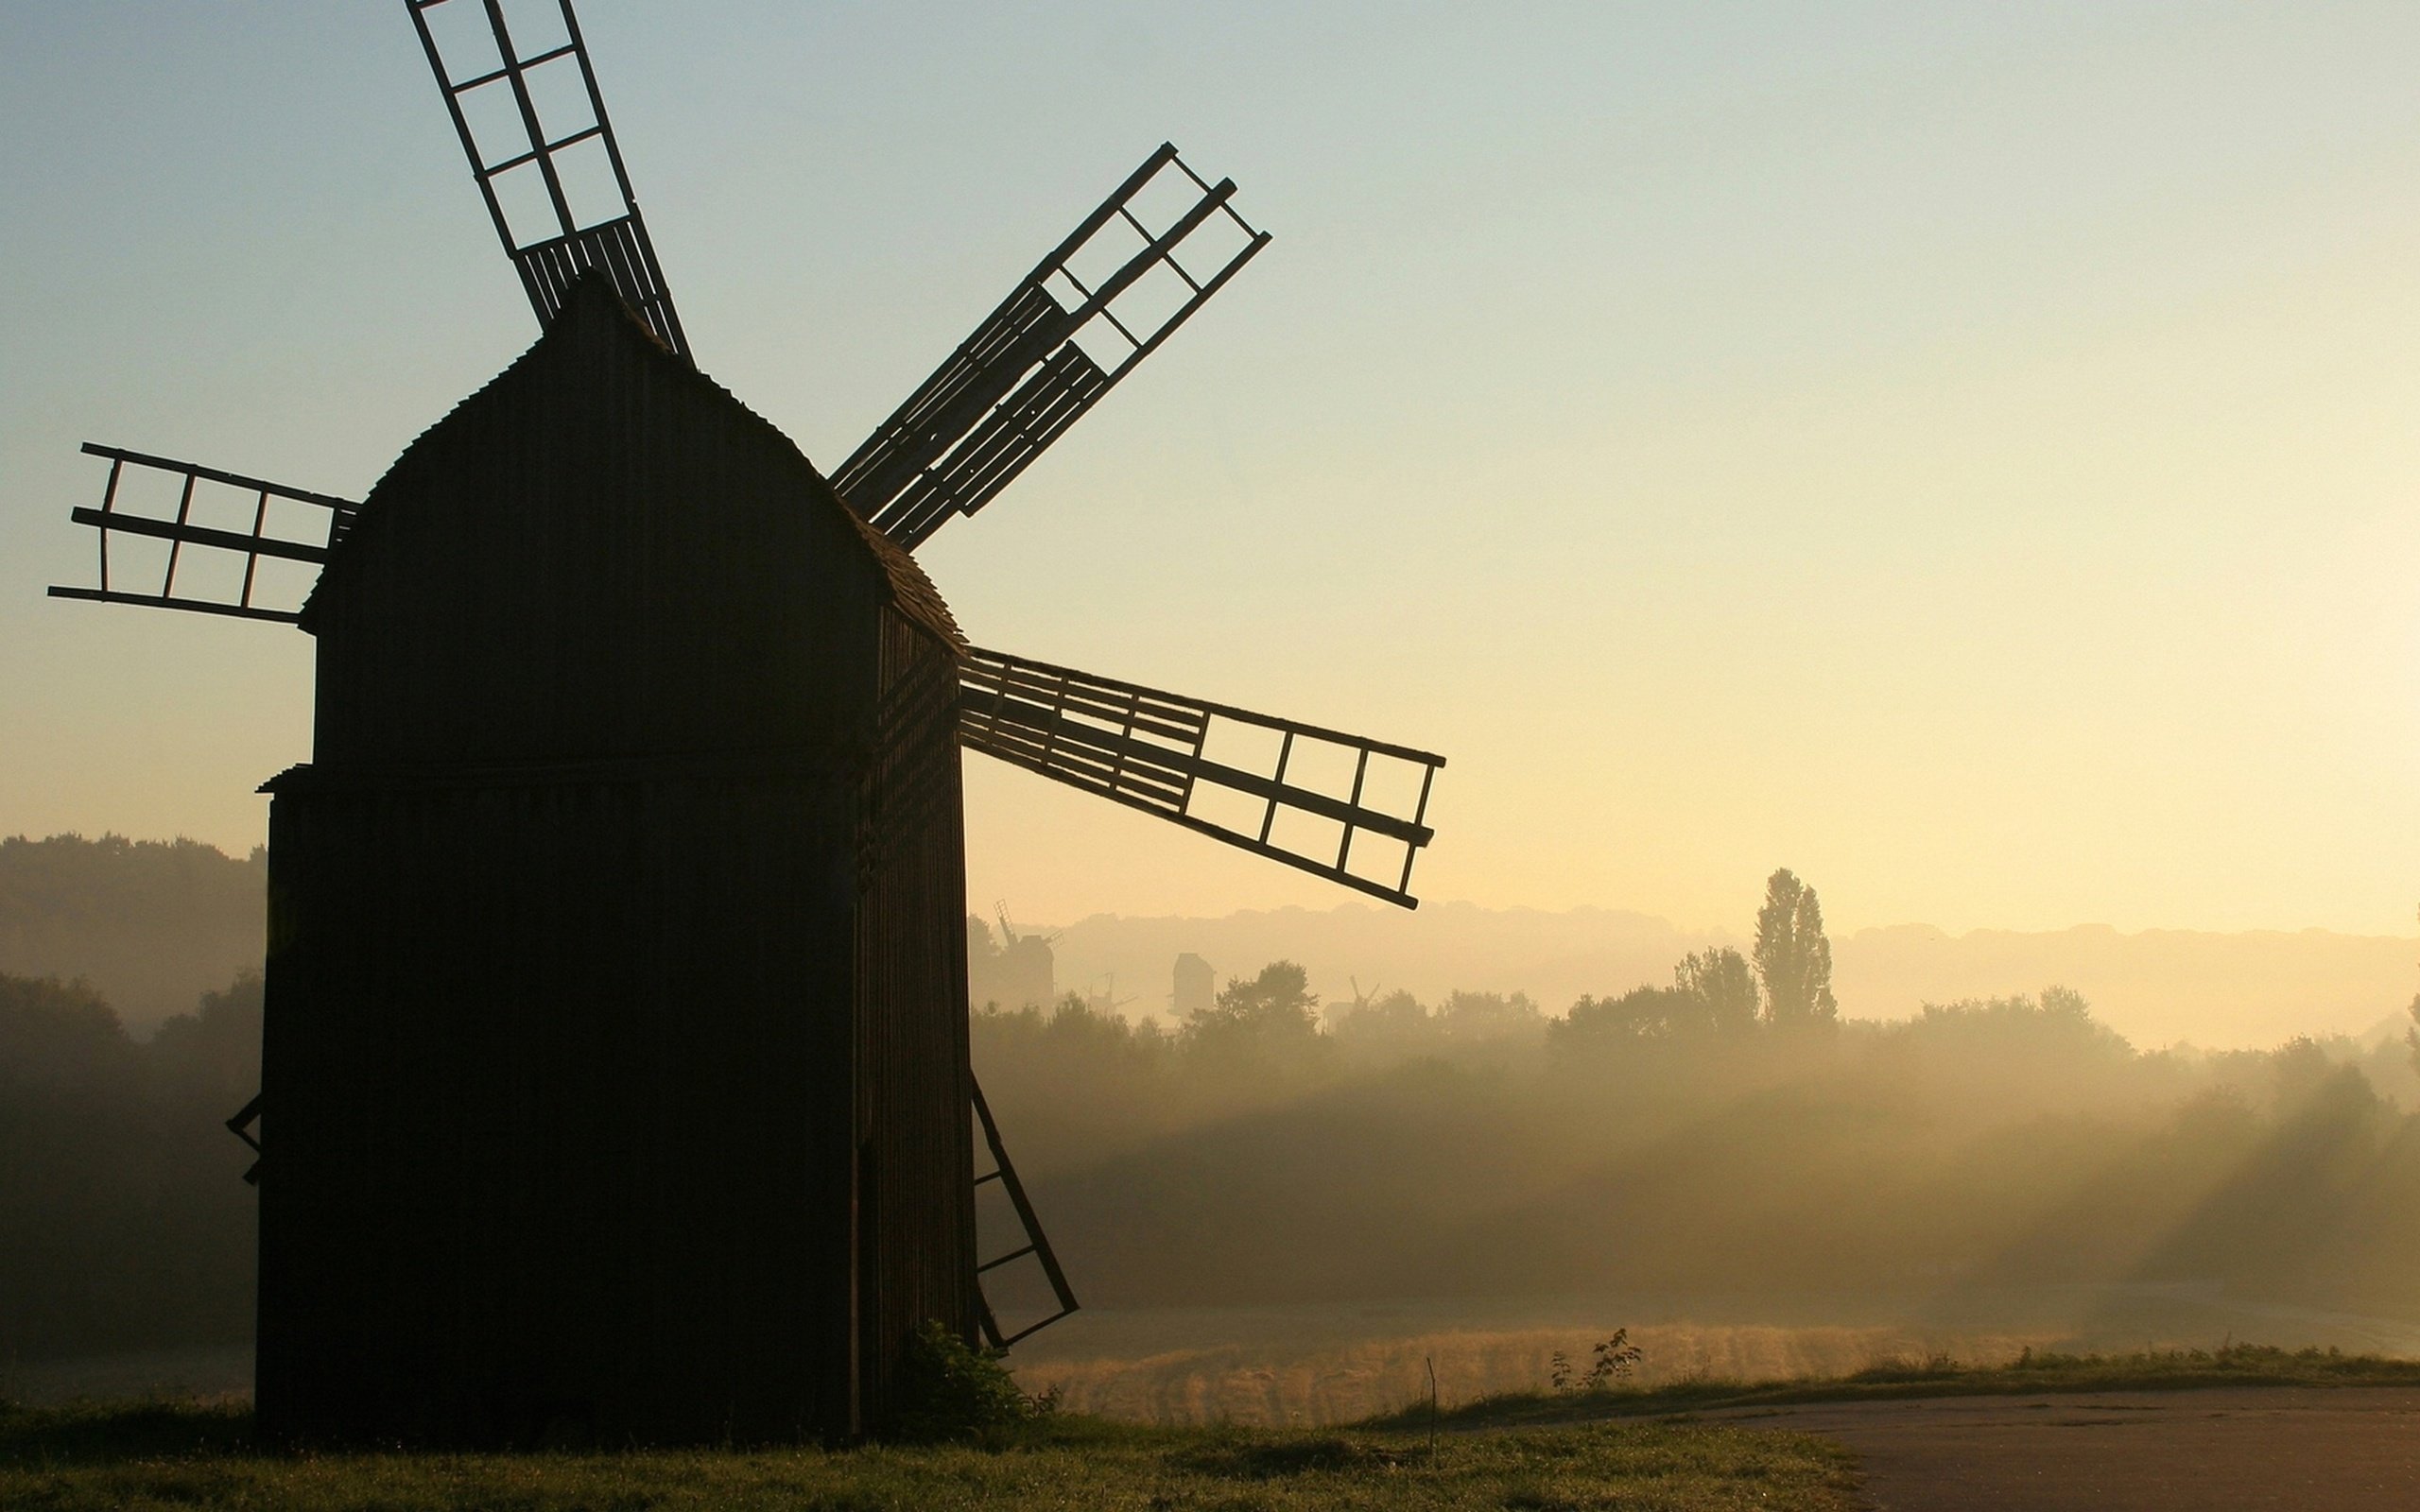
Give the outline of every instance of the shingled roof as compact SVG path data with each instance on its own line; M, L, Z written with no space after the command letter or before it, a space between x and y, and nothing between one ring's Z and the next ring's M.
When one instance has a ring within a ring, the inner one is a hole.
M300 615L302 629L314 630L315 610L326 593L342 594L349 568L381 529L381 520L399 494L413 492L407 483L449 432L491 399L525 385L553 381L565 364L596 362L630 352L653 368L657 376L686 386L731 409L735 421L757 431L795 461L800 507L836 510L883 572L894 604L903 613L962 650L966 642L938 590L909 553L851 509L788 436L667 348L624 302L602 272L591 272L574 284L555 320L521 357L418 436L369 493L350 529L336 545Z

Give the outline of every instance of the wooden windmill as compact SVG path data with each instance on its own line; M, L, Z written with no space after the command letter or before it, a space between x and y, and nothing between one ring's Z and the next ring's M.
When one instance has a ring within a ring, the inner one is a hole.
M319 643L313 761L273 779L264 1091L234 1125L262 1143L259 1421L285 1440L524 1441L570 1431L621 1441L856 1434L895 1412L905 1341L924 1319L1005 1344L1075 1307L967 1066L963 837L958 749L966 747L1406 906L1437 755L971 645L909 553L952 518L979 510L1269 242L1167 146L1150 154L827 479L780 433L699 372L637 206L569 0L406 0L490 214L544 329L527 354L420 436L362 502L112 446L100 507L73 511L100 537L100 582L52 594L298 624ZM1011 1262L1040 1266L1057 1308L1010 1332L985 1301L980 1278ZM1005 1255L977 1255L976 1194L996 1180L1023 1229ZM147 550L160 576L129 588L129 557Z

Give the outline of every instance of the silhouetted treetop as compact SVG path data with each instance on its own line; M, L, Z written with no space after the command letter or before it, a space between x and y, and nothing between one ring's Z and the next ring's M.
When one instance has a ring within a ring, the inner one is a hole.
M1735 949L1723 947L1689 954L1674 966L1675 988L1698 999L1703 1005L1708 1024L1720 1033L1738 1033L1754 1029L1757 1025L1760 997L1756 980L1749 962Z
M1769 877L1765 902L1758 912L1754 954L1756 971L1762 981L1767 1020L1775 1026L1789 1028L1837 1023L1838 1011L1831 986L1832 957L1816 892L1785 868Z

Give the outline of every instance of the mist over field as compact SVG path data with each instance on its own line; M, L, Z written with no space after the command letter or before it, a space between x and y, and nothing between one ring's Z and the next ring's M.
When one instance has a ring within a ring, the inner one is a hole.
M2138 1043L2155 1046L2186 1041L2211 1048L2260 1047L2301 1034L2362 1034L2399 1013L2410 995L2415 940L2320 931L2119 931L2096 923L2039 933L1982 929L1958 935L1914 922L1837 935L1834 983L1844 1013L1855 1018L1905 1019L1926 1003L2035 991L2046 983L2066 984L2086 995L2100 1019ZM1592 908L1555 912L1428 902L1412 915L1352 901L1329 909L1244 911L1215 919L1092 916L1059 928L1016 919L1017 927L1054 936L1061 988L1094 994L1114 990L1136 1014L1167 1013L1170 963L1179 953L1196 952L1220 971L1246 972L1273 958L1300 961L1326 1000L1349 999L1355 988L1404 988L1427 1000L1460 989L1525 991L1553 1012L1580 997L1665 979L1674 959L1693 950L1749 945L1750 882L1735 928L1691 928L1645 913Z
M265 847L238 858L191 839L136 842L114 834L89 840L71 835L0 838L0 973L84 981L104 995L130 1030L147 1036L172 1016L192 1011L199 993L226 986L239 971L259 970L263 959L268 872Z
M2419 410L2420 3L1988 5L717 5L118 3L0 6L0 212L14 298L0 304L0 1509L215 1506L1376 1508L2225 1506L2411 1512L2420 1482Z
M1558 1019L1520 997L1465 991L1431 1005L1396 993L1316 1015L1298 971L1281 964L1228 985L1214 1008L1171 1033L1063 1001L1056 1008L977 1013L975 1062L1056 1242L1098 1308L1042 1336L1028 1368L1080 1402L1173 1418L1345 1417L1406 1400L1433 1359L1465 1395L1541 1384L1551 1354L1631 1327L1648 1352L1642 1374L1841 1372L1890 1356L2014 1357L2018 1350L2254 1337L2399 1352L2420 1349L2420 1078L2404 1038L2296 1040L2260 1051L2139 1050L2069 989L1932 1005L1899 1023L1776 1017L1752 994L1711 1011L1685 958L1680 983L1581 1002Z
M1814 886L1783 870L1733 933L1688 933L1644 915L1429 909L1413 919L1353 906L1192 920L1087 919L1059 932L970 917L974 1064L1039 1216L1085 1308L1017 1349L1020 1373L1081 1407L1173 1419L1328 1420L1396 1405L1434 1366L1450 1395L1541 1384L1550 1361L1625 1327L1646 1351L1640 1379L1851 1370L1880 1357L2244 1338L2420 1353L2420 1060L2411 1041L2414 942L2321 936L1826 934ZM0 1126L0 1351L15 1391L159 1379L241 1387L251 1318L251 1156L220 1125L257 1088L260 980L238 962L252 868L199 846L62 839L1 846ZM1005 1323L1038 1315L1036 1278L1011 1267L986 1280ZM987 1254L1017 1242L993 1186L980 1211ZM1177 954L1204 957L1182 1014L1168 988ZM180 976L199 988L164 1020L147 994ZM1002 1006L1006 983L1048 1001Z
M1904 1019L1927 1003L2022 994L2057 982L2083 993L2099 1019L2138 1044L2258 1049L2298 1035L2363 1035L2401 1014L2419 941L2318 930L2123 933L2097 924L2046 932L1979 930L1957 936L1917 923L1850 931L1835 938L1834 987L1848 1018ZM1325 909L1243 910L1219 918L1092 916L1063 925L1020 917L1013 900L977 912L1051 943L1054 982L1036 1001L1066 991L1120 1002L1131 1017L1173 1020L1169 974L1179 954L1196 953L1217 972L1248 973L1275 959L1298 961L1325 1003L1399 988L1429 1001L1461 989L1526 993L1553 1014L1578 999L1666 979L1672 962L1691 951L1749 944L1752 878L1733 927L1690 927L1642 912L1586 907L1558 912L1431 902L1411 913L1352 901ZM0 973L88 980L140 1036L261 960L267 871L265 850L235 858L197 841L0 838Z

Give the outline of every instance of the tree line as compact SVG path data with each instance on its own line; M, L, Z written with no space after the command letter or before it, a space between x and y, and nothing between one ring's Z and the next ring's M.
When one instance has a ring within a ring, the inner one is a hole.
M1820 902L1784 871L1769 880L1752 950L1696 952L1676 963L1671 982L1582 1000L1556 1017L1519 992L1374 993L1322 1006L1290 961L1229 980L1211 1007L1172 1027L1132 1022L1069 996L1053 1008L976 1014L974 1062L1046 1228L1087 1298L1107 1305L1260 1304L1412 1296L1617 1292L1652 1297L1919 1294L1938 1299L2080 1286L2215 1286L2241 1299L2394 1316L2420 1311L2420 1041L2297 1038L2267 1051L2141 1050L2100 1021L2073 989L1924 1005L1900 1022L1842 1020L1834 997Z
M222 1125L258 1091L262 995L260 976L249 973L163 1024L147 1040L131 1037L110 1004L83 983L0 975L0 1359L239 1342L251 1337L255 1205L242 1179L252 1156Z
M1402 1056L1432 1048L1513 1043L1540 1038L1571 1045L1837 1029L1840 1016L1831 983L1831 950L1816 891L1785 868L1769 877L1750 956L1725 946L1689 954L1675 965L1671 986L1642 985L1608 997L1582 996L1560 1017L1550 1017L1527 994L1456 989L1432 1006L1402 989L1322 1006L1302 966L1288 959L1270 962L1251 977L1230 977L1209 1007L1194 1011L1169 1031L1104 1013L1075 993L1064 994L1048 1013L1032 1005L1004 1015L996 1005L986 1005L981 1016L1002 1034L1010 1022L1071 1038L1106 1036L1126 1040L1136 1054L1184 1055L1217 1067L1300 1068L1328 1054Z
M1048 1010L978 1011L971 1021L975 1065L1044 1223L1088 1303L1184 1305L1581 1291L1672 1297L1716 1290L1763 1298L1790 1293L2194 1282L2280 1304L2394 1315L2420 1307L2420 1043L2297 1040L2266 1051L2141 1050L2109 1029L2072 990L1928 1005L1895 1023L1841 1018L1814 891L1785 871L1769 880L1752 949L1692 953L1660 984L1587 999L1556 1017L1520 992L1374 993L1322 1005L1300 965L1280 961L1226 982L1208 1009L1169 1029L1065 1000ZM257 1091L262 987L248 973L140 1039L93 988L52 979L0 976L0 1360L245 1341L251 1329L254 1215L248 1152L221 1125Z
M88 981L137 1033L147 1033L174 1015L190 1011L201 992L223 987L243 970L258 970L264 954L268 868L265 848L235 857L195 840L142 841L110 833L96 838L59 833L40 840L21 835L0 839L0 973Z

